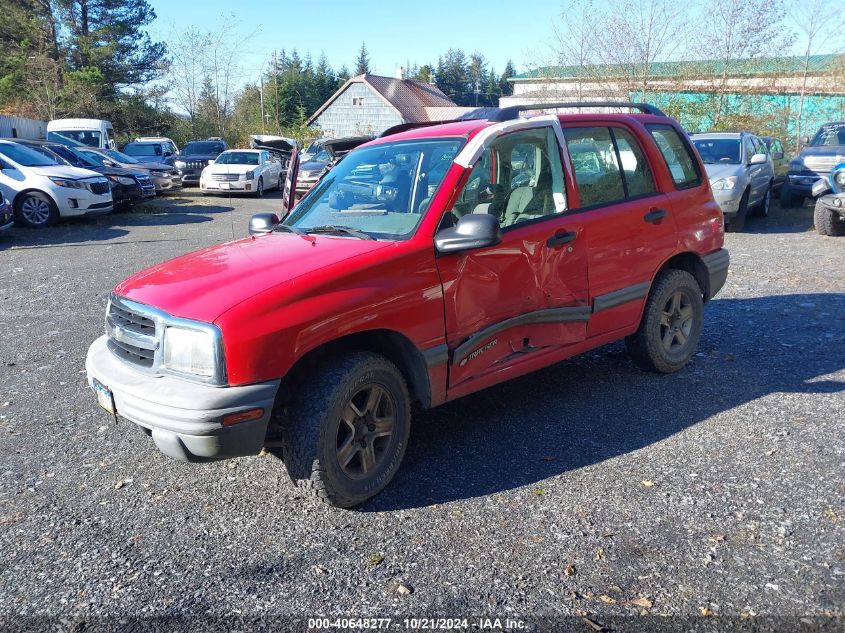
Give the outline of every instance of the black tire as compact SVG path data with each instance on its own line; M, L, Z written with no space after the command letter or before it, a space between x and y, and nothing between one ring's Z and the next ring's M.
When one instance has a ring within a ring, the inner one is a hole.
M279 192L283 191L284 184L284 180L282 175L280 174L277 182L277 186L276 187Z
M652 287L645 305L643 316L637 332L625 339L627 348L634 361L643 369L661 373L672 373L683 368L698 348L703 322L703 302L702 291L694 277L690 273L680 270L669 270L660 274ZM676 306L674 302L676 296L682 297ZM666 316L671 305L672 316Z
M766 191L762 200L756 207L754 213L755 217L766 218L769 216L771 201L773 193L772 192L772 185L770 184Z
M52 199L47 195L41 192L35 191L22 193L15 201L15 216L19 223L31 228L44 228L55 224L59 217L58 209Z
M264 193L263 177L259 177L256 190L255 193L256 197L260 198L263 197Z
M829 236L840 236L845 235L845 221L838 214L824 205L821 200L817 200L815 204L814 217L814 224L817 232L822 235Z
M741 198L737 214L731 219L725 228L726 232L741 232L744 230L746 221L748 214L749 189L746 189Z
M782 208L789 208L803 206L804 201L804 197L794 194L791 188L788 184L784 183L781 189L780 196L780 203Z
M322 366L298 390L287 411L283 435L283 458L291 479L300 490L333 505L346 508L357 505L379 493L395 475L403 458L410 432L410 398L404 378L395 365L382 356L367 352L358 352ZM389 436L384 434L387 419L392 420ZM369 402L378 397L370 417ZM380 435L376 423L385 424Z

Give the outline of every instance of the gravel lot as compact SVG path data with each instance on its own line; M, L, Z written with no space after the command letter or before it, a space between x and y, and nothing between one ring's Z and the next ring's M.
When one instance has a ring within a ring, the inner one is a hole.
M732 271L724 291L707 308L701 350L687 369L669 377L639 372L619 343L417 416L403 468L384 493L356 511L335 510L296 496L281 463L269 455L206 465L187 465L166 459L131 423L114 424L85 385L84 360L87 347L102 331L106 297L113 285L134 271L198 247L243 236L251 212L279 207L278 193L261 200L202 198L190 191L137 213L66 223L41 232L16 228L0 240L0 628L7 630L128 630L140 626L177 630L259 626L259 617L268 630L303 630L312 616L393 617L392 630L404 630L403 617L466 617L479 628L478 616L522 621L528 629L590 631L606 625L615 630L844 630L845 618L845 238L822 238L812 230L812 210L774 210L770 220L750 222L747 233L727 236Z

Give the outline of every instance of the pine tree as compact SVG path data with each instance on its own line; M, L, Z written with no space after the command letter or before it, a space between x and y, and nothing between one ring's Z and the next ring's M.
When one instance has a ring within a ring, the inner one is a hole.
M508 60L500 80L500 94L504 96L508 96L512 94L513 88L512 84L506 80L515 75L516 71L512 61Z
M361 48L360 48L356 62L356 69L355 74L358 75L371 73L369 56L365 42L362 42Z

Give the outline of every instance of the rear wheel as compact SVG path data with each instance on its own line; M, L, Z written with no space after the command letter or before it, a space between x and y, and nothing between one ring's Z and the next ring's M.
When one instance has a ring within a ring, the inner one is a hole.
M278 191L282 191L283 189L284 184L284 180L281 174L280 174L278 178L276 187Z
M626 338L626 346L633 359L641 368L662 373L672 373L684 367L698 347L703 323L703 304L702 291L694 277L688 272L680 270L668 270L660 275L653 285L648 297L640 325L636 333Z
M845 221L834 211L825 206L821 200L817 200L815 205L814 216L814 222L816 230L819 234L829 236L840 236L845 235Z
M43 228L52 225L58 220L59 214L57 207L51 198L45 194L37 191L35 192L27 192L21 195L17 200L15 206L16 215L19 221L24 225L33 228Z
M732 218L726 227L726 231L731 232L740 232L744 230L748 212L748 208L749 190L746 189L741 198L737 214Z
M404 379L396 366L382 356L366 352L359 352L323 367L311 374L306 384L301 387L287 411L283 447L285 465L295 485L305 492L339 507L352 507L379 493L397 472L405 451L410 431L410 398Z

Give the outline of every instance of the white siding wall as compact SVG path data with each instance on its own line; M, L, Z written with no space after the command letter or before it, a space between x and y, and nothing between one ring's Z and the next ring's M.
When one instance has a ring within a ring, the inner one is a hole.
M20 117L0 115L0 138L18 138L34 140L42 139L46 138L46 122Z
M404 122L396 110L386 104L384 100L363 83L352 83L344 92L339 95L310 126L320 128L324 136L331 137L341 137L374 134L378 134L387 128ZM353 105L353 98L363 98L363 105Z

